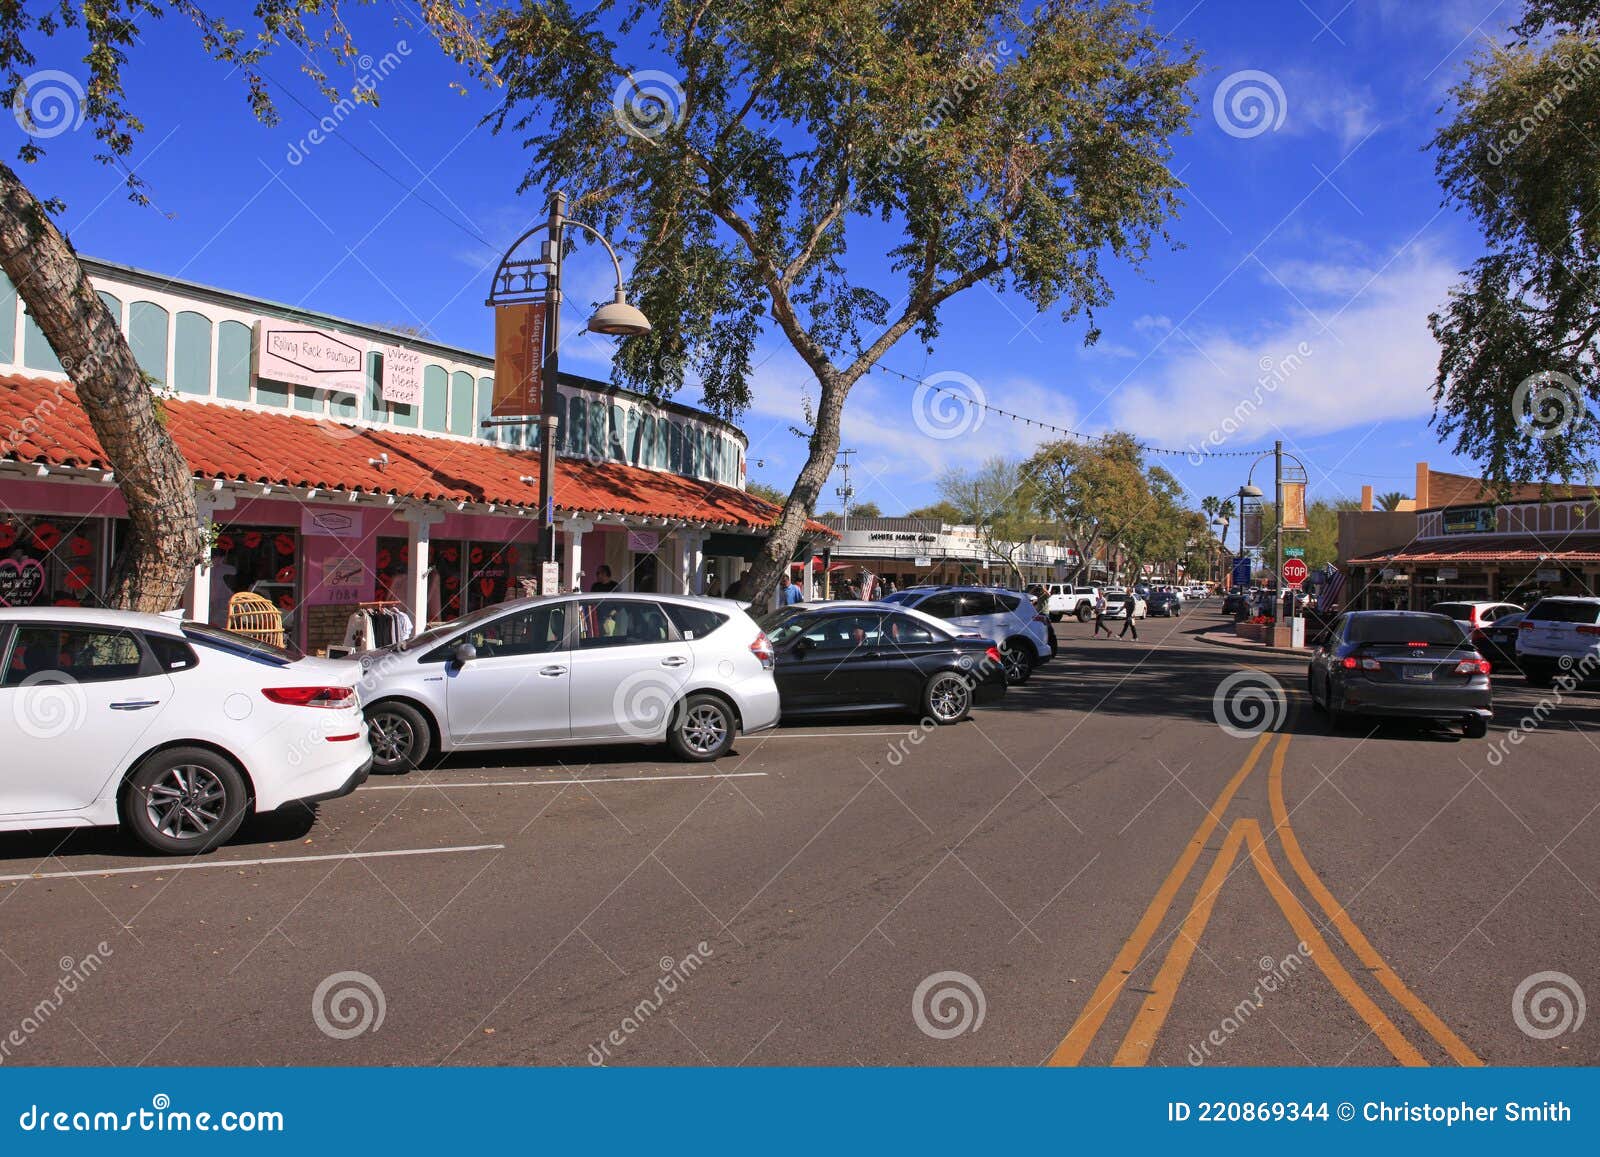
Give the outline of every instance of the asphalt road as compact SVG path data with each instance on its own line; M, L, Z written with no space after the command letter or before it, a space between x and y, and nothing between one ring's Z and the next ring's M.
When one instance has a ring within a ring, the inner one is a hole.
M569 749L375 782L304 820L255 825L220 853L189 863L151 859L113 833L0 835L0 1060L7 1064L1273 1064L1600 1064L1600 1023L1576 1020L1579 992L1600 993L1600 696L1574 695L1513 741L1511 730L1538 699L1516 679L1497 679L1497 722L1485 741L1403 724L1332 735L1304 698L1304 663L1222 649L1192 637L1220 620L1211 605L1184 618L1143 623L1139 642L1091 640L1088 627L1062 623L1062 657L972 722L925 732L906 719L798 726L743 741L716 767L687 767L653 750ZM1218 725L1215 695L1229 679L1235 732ZM1248 735L1251 686L1275 729Z

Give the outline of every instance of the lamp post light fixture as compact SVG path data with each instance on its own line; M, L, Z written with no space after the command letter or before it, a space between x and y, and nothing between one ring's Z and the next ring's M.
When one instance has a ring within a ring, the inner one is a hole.
M525 232L508 248L497 267L486 304L492 307L539 302L545 306L540 367L539 444L539 537L537 559L541 564L555 562L554 501L557 430L560 424L558 382L563 263L566 231L571 228L588 234L600 243L612 260L615 276L614 300L599 307L585 326L589 332L619 337L638 336L650 332L652 326L641 310L627 302L620 259L613 245L594 227L566 217L566 194L558 190L551 195L548 219ZM546 234L537 256L520 258L516 255L523 244L539 233Z

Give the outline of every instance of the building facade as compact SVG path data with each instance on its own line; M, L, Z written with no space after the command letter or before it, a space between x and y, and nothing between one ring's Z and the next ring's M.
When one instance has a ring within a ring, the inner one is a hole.
M1343 599L1347 609L1427 609L1440 601L1501 600L1528 606L1544 595L1592 595L1600 591L1600 496L1570 488L1532 483L1515 485L1507 496L1498 496L1479 478L1433 470L1421 462L1416 467L1416 493L1409 510L1372 511L1369 494L1364 496L1363 509L1339 513L1339 558L1347 573Z
M195 473L202 520L215 545L210 564L197 567L184 602L188 614L218 622L232 593L248 589L273 601L299 644L312 652L341 637L352 610L364 603L400 604L417 623L445 621L518 594L535 573L538 463L534 420L493 423L494 363L484 355L393 331L87 258L83 264L160 397L166 424ZM760 548L777 510L744 490L746 439L737 427L710 414L572 375L562 375L555 500L562 585L586 589L605 565L621 589L698 593L727 588ZM68 377L9 282L0 275L0 604L93 604L102 596L127 527L123 499ZM813 523L807 544L830 540L828 529Z
M901 588L919 584L969 584L1011 587L1069 579L1078 568L1077 552L1056 543L1034 542L1001 545L999 549L990 549L975 526L943 523L937 520L914 518L849 518L824 513L818 520L838 532L838 540L828 545L827 563L830 574L838 580L858 583L864 573Z

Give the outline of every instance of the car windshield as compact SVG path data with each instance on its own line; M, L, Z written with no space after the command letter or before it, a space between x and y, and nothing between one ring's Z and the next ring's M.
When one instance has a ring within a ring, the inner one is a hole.
M417 649L425 649L449 637L472 629L506 610L506 603L489 606L467 615L433 627L397 644L394 649L402 652Z
M1594 624L1600 620L1600 602L1541 600L1526 615L1527 619L1540 621L1585 624Z
M1444 615L1457 620L1469 621L1472 617L1472 609L1470 605L1465 603L1438 603L1432 609L1432 613Z
M880 601L891 603L904 603L916 593L911 591L899 591L884 596Z
M1392 614L1388 615L1363 615L1352 618L1348 634L1349 641L1359 643L1394 644L1417 643L1454 646L1464 643L1462 631L1455 621L1442 615L1426 614Z

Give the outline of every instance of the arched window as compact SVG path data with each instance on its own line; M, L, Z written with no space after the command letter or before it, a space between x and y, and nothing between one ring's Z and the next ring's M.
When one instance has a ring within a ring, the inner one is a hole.
M175 328L173 382L179 392L197 395L209 395L211 391L211 355L212 325L208 318L194 311L182 311L177 314Z
M216 393L219 398L246 402L250 400L251 327L237 321L225 320L217 326L217 372Z
M167 346L169 315L167 310L153 302L137 301L129 305L128 341L140 367L160 384L165 385L168 381Z

